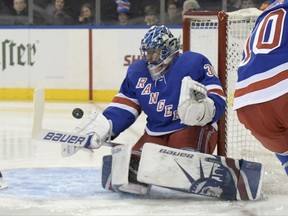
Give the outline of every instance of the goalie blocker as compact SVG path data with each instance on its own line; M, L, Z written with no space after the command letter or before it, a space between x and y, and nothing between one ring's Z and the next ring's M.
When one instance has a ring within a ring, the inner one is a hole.
M151 143L146 143L143 148L140 161L137 178L142 189L141 184L154 185L193 194L201 195L229 200L255 200L260 197L262 184L263 170L262 164L248 161L242 159L240 160L213 155L206 154L171 148ZM130 176L128 181L129 160L124 160L125 163L120 162L119 158L123 158L123 153L121 157L113 155L113 149L117 147L117 152L122 152L118 149L126 146L119 146L112 149L112 156L106 156L103 158L102 181L103 188L108 189L117 188L121 191L125 192L138 193L134 191L135 186L133 183L133 189L129 192L130 180ZM120 167L117 161L126 167ZM129 189L121 190L121 186ZM128 151L126 149L123 151L127 155ZM138 194L144 194L140 189ZM117 169L111 169L111 167L117 167ZM112 181L112 188L110 186Z

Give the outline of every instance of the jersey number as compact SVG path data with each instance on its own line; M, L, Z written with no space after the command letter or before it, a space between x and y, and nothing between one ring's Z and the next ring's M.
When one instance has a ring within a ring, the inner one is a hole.
M282 9L278 9L278 10L272 12L266 15L264 18L258 25L254 30L251 36L247 39L244 50L244 57L240 65L244 65L248 63L251 57L251 51L255 54L266 54L270 52L280 46L281 43L284 24L284 20L287 12Z

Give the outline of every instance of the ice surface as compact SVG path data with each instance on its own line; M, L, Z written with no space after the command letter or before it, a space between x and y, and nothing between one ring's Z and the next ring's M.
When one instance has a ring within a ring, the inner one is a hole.
M52 215L59 216L77 215L81 216L92 215L167 215L228 215L254 216L271 215L288 215L288 195L287 177L280 166L269 170L269 165L278 161L267 161L269 175L264 175L263 190L263 195L258 201L227 201L187 194L157 187L152 187L151 194L144 196L139 196L109 192L101 188L100 176L102 156L110 153L110 148L106 147L90 152L80 151L68 158L61 158L60 147L56 144L32 142L30 137L32 128L33 108L32 102L0 102L0 168L2 172L4 181L10 186L6 189L0 191L0 216L13 215ZM74 119L71 113L75 107L82 107L86 116L92 106L96 106L100 111L108 104L78 103L55 103L46 103L43 126L49 128L68 131L78 124L80 120ZM116 141L134 143L143 132L145 121L145 116L140 116L136 123L127 131L119 136Z

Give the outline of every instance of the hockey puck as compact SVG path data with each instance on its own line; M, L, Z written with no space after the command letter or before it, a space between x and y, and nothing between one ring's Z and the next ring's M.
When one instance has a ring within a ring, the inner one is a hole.
M82 118L84 114L83 110L79 108L75 108L72 112L73 117L79 119L81 119Z

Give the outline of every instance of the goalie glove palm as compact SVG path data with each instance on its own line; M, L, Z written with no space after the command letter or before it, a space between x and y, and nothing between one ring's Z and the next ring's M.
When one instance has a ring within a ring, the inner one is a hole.
M178 112L181 122L187 125L194 126L203 126L212 121L215 114L215 106L213 100L207 97L207 91L205 86L200 83L193 80L188 75L182 79L182 82L180 94L178 106Z
M93 108L88 118L85 120L74 129L75 132L82 134L93 135L91 139L90 146L87 147L92 149L99 148L102 146L103 142L107 141L111 136L111 129L112 131L111 122L101 113L97 112L95 108Z

